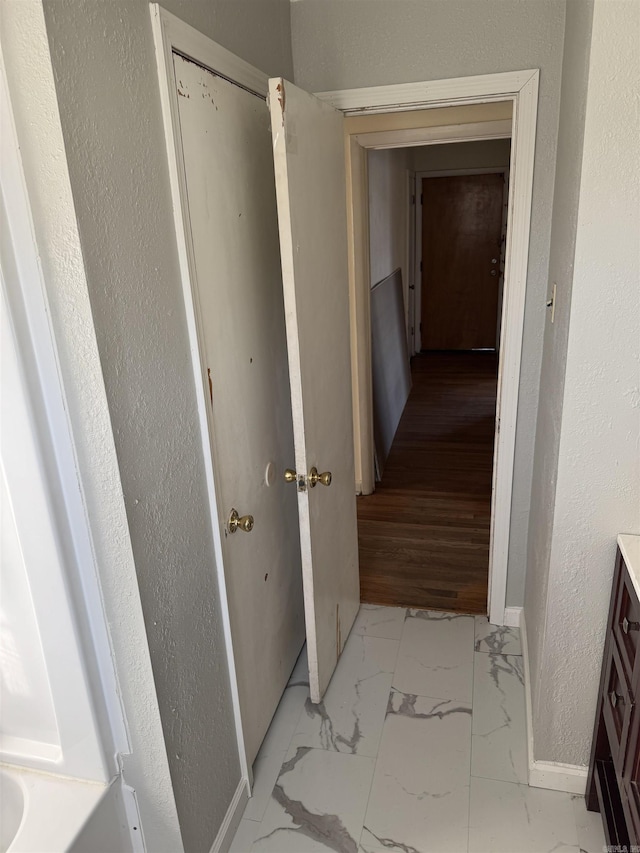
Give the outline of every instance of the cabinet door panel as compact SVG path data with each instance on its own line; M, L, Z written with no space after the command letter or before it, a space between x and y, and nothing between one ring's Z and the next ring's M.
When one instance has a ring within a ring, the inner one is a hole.
M640 642L640 604L628 573L623 564L614 614L613 629L619 648L622 661L627 677L631 679ZM617 560L621 562L622 558L619 553Z
M611 654L606 666L605 685L605 691L603 699L603 714L608 734L612 757L618 778L622 776L625 752L633 702L616 642L611 642Z

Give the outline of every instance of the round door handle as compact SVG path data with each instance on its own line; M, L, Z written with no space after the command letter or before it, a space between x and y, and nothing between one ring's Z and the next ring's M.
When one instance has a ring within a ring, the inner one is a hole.
M309 486L311 489L318 483L320 483L327 487L331 485L332 479L332 473L327 471L320 474L315 466L310 469L308 480Z
M286 468L284 474L284 478L285 482L290 483L295 483L297 480L297 473L294 469Z
M624 633L627 634L631 631L636 631L640 630L640 623L638 622L628 620L625 616L622 621L622 628Z
M494 269L493 268L490 272L490 275L493 277L497 276L497 271Z
M620 704L624 704L624 696L616 693L613 689L609 694L610 704L615 708L620 701Z
M254 526L254 519L252 515L248 515L240 516L236 509L232 508L228 518L227 525L228 532L232 534L239 530L247 533L251 532Z

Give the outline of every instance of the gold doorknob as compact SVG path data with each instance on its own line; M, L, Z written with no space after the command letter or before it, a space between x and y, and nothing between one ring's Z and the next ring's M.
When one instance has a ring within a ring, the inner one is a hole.
M294 469L286 468L284 474L284 478L287 483L295 483L297 480L297 473Z
M231 535L239 529L247 533L251 532L254 526L254 519L252 515L248 515L240 516L235 508L232 508L228 519L227 526L228 531Z
M310 469L308 480L309 485L312 489L318 483L320 483L327 487L331 485L332 480L332 476L331 472L318 473L317 469L315 466Z

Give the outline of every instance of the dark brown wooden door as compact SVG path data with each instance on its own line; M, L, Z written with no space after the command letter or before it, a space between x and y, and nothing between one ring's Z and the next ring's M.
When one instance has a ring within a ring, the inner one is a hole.
M468 350L478 348L495 348L496 342L504 177L501 173L425 178L422 183L423 202L422 213L422 254L421 345L423 350Z

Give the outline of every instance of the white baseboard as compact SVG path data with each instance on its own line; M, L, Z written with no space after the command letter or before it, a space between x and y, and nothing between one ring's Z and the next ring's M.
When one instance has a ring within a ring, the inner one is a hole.
M534 761L529 761L529 786L567 792L583 796L585 794L588 768L577 765L571 765L554 762Z
M226 814L211 848L210 853L227 853L230 847L234 837L248 801L248 784L246 779L241 779L235 792Z
M588 768L581 765L573 765L561 763L535 760L534 756L532 699L527 634L524 610L520 608L508 608L508 610L520 610L520 630L524 668L528 770L529 786L568 792L581 795L585 793Z
M510 627L520 627L521 621L521 615L523 608L521 607L506 607L504 611L504 625Z

